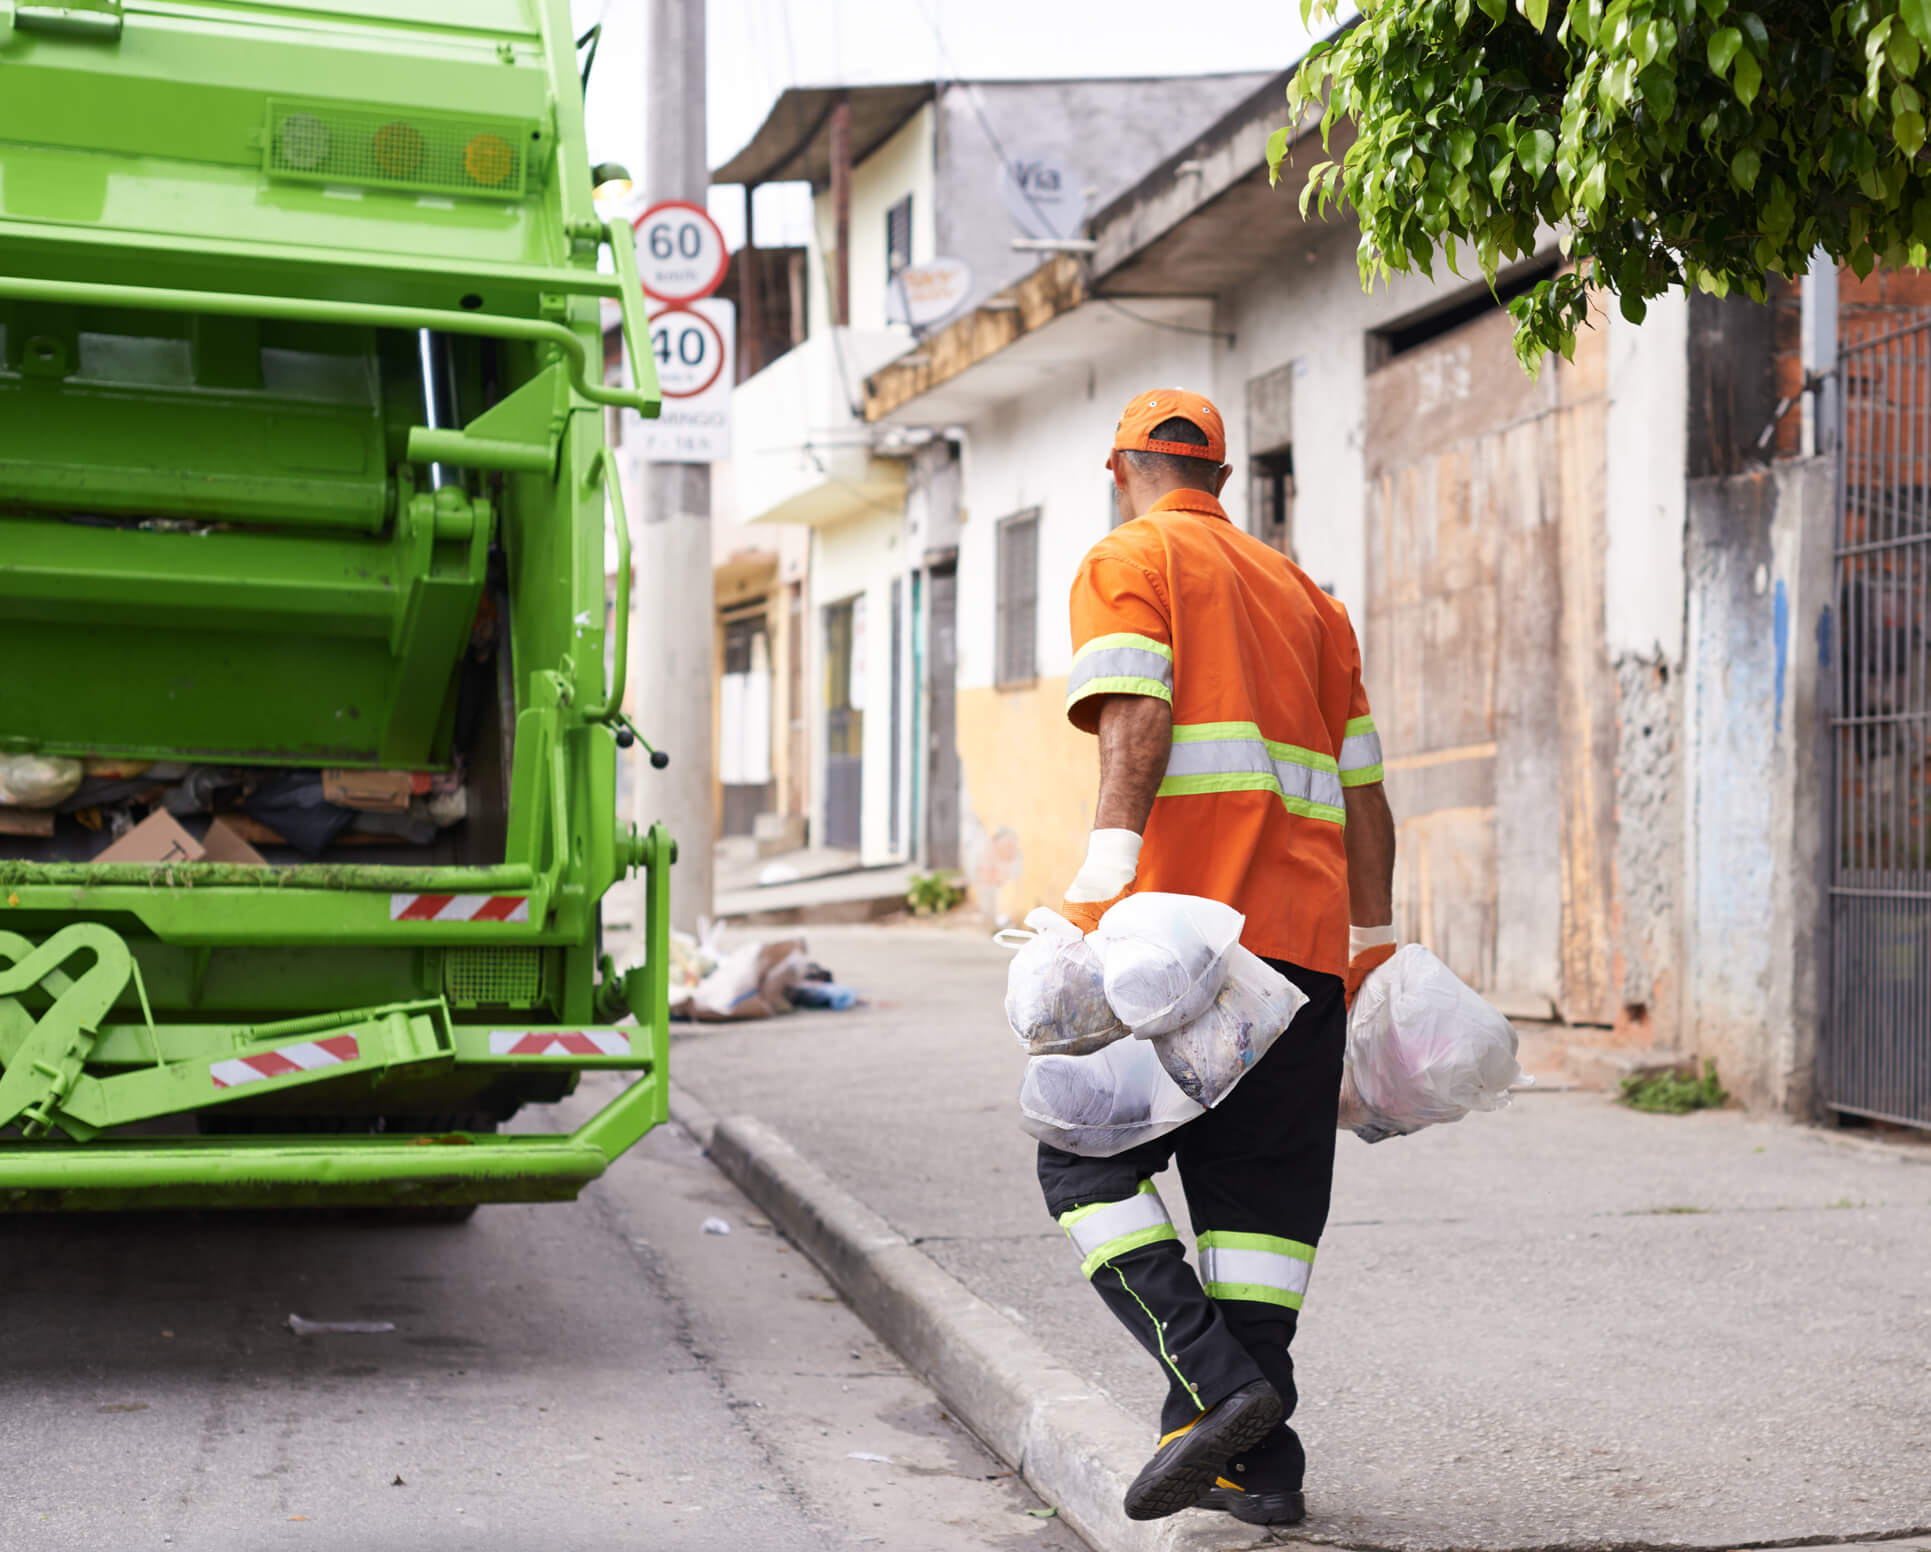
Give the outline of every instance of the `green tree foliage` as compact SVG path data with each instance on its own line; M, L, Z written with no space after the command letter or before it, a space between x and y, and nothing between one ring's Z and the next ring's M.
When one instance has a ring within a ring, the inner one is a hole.
M1432 270L1438 254L1456 274L1464 244L1491 285L1500 266L1533 253L1539 228L1555 227L1575 264L1512 302L1518 358L1533 372L1549 349L1571 354L1592 282L1615 292L1626 317L1640 322L1647 300L1679 285L1764 299L1770 276L1801 274L1818 247L1864 276L1877 264L1924 267L1931 238L1931 162L1925 155L1931 0L1746 0L1749 10L1724 0L1360 0L1362 18L1312 50L1287 90L1297 124L1318 107L1326 159L1308 169L1301 207L1352 207L1361 224L1360 265L1364 287L1391 271ZM1293 135L1283 127L1268 145L1270 173L1277 181ZM1333 160L1334 126L1344 118L1354 125L1355 141ZM1302 0L1304 18L1330 13L1331 0Z

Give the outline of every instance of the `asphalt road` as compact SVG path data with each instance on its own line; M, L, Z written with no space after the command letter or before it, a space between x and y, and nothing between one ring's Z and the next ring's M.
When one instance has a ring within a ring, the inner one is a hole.
M0 1220L0 1549L232 1552L290 1548L604 1552L614 1547L771 1552L850 1547L1073 1552L1082 1544L969 1437L679 1132L661 1128L574 1205L485 1207L466 1227L395 1226L366 1218L216 1215ZM393 1333L295 1336L288 1315L315 1321L391 1321ZM704 1233L706 1217L727 1221L730 1234Z

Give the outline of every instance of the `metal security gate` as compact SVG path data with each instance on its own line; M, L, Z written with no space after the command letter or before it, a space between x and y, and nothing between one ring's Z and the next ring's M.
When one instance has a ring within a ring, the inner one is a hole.
M1896 319L1840 347L1838 409L1839 487L1836 550L1836 642L1831 919L1832 988L1822 1054L1824 1100L1838 1111L1931 1128L1931 315L1899 328Z

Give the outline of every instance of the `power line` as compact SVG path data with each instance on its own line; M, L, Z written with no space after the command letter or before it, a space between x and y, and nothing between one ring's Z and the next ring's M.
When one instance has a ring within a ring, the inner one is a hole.
M922 0L914 0L918 11L932 33L940 58L952 81L962 86L967 95L967 101L980 128L994 152L1005 175L1016 183L1022 195L1042 224L1042 236L1054 235L1051 221L1029 188L1013 176L1012 163L984 111L975 87L960 76L956 63L950 55L935 17Z
M1176 323L1135 313L1117 301L1107 297L1095 298L1126 318L1142 325L1185 334L1208 337L1223 341L1231 348L1237 338L1233 332Z

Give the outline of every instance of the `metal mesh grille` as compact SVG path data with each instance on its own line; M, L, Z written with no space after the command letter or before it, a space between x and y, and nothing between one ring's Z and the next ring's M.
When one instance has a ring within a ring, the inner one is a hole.
M531 150L541 135L533 122L392 108L355 108L333 103L270 99L266 134L265 171L277 177L499 199L521 198L527 187Z
M1931 1128L1931 313L1912 320L1886 320L1840 349L1837 403L1839 475L1835 610L1834 825L1831 890L1833 995L1822 1055L1827 1099L1836 1109Z
M444 956L444 991L452 1005L522 1008L538 1005L543 999L543 960L541 950L516 948L446 949Z

